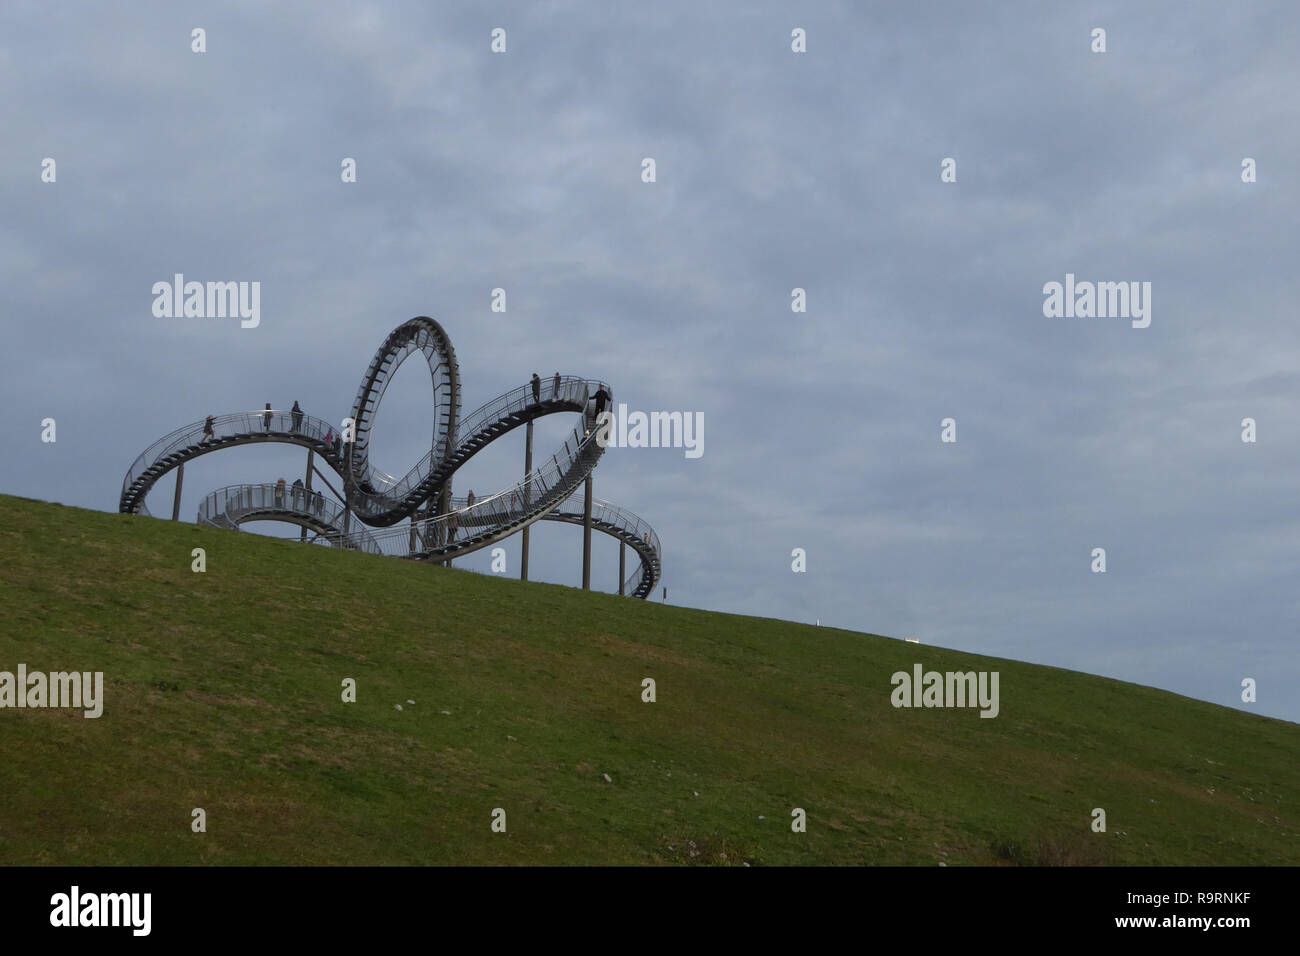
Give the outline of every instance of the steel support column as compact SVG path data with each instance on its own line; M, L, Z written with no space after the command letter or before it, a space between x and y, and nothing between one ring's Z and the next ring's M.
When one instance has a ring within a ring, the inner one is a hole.
M351 512L351 493L348 485L353 478L352 465L354 442L346 442L347 447L345 458L345 478L343 482L344 494L343 500L344 508L344 534L345 538L350 532Z
M584 506L583 559L583 590L590 590L591 564L592 498L593 478L590 472L585 481Z
M183 462L177 467L172 520L175 521L179 519L179 515L181 495L183 479L184 464Z
M521 581L528 581L530 532L530 527L526 526L522 531L521 552ZM532 459L534 422L530 420L526 426L525 463L524 475L526 480L532 469ZM530 504L531 485L525 485L524 494L524 507L526 512Z
M312 475L314 468L314 450L309 449L308 453L307 468L305 482L305 507L309 514L312 510ZM301 542L306 543L307 539L307 528L303 526L300 537Z

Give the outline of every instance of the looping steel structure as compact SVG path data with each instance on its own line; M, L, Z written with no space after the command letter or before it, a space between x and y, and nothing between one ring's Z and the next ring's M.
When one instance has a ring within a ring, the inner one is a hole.
M389 334L366 370L352 410L353 441L342 442L332 423L300 413L261 410L214 417L210 434L203 421L183 427L156 441L135 460L123 480L119 511L146 515L145 497L162 476L195 458L230 446L278 442L307 448L338 475L344 487L342 507L316 494L258 484L228 486L206 496L198 512L199 523L232 529L249 520L280 520L314 531L318 540L351 550L441 562L485 548L542 520L589 525L631 547L640 563L620 584L620 592L645 599L661 577L661 547L656 533L637 516L608 502L592 501L588 518L580 494L575 505L566 505L592 473L605 449L597 440L593 395L603 382L570 376L520 386L462 416L459 370L449 337L436 320L417 316ZM434 419L429 453L400 479L376 470L370 462L370 439L382 398L399 365L419 351L429 366L434 388ZM457 470L493 440L546 414L577 413L579 420L564 446L510 489L471 501L452 497L452 479Z

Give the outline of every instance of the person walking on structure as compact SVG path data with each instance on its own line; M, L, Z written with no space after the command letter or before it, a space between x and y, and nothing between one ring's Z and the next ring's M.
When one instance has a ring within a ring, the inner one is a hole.
M532 392L535 403L540 403L540 378L535 371L532 375L531 382Z
M208 415L205 421L202 443L206 443L215 439L214 430L214 416Z
M561 382L561 378L560 374L557 370L554 375L553 382L552 399L558 399Z
M293 404L291 412L292 418L292 428L295 432L300 431L303 417L303 413L296 399Z
M610 395L601 382L592 400L594 405L594 413L591 422L584 431L584 437L590 436L592 427L600 425L600 417L606 406L610 400Z
M286 482L284 478L280 478L275 485L275 490L274 494L276 507L284 507L285 497Z
M594 396L595 418L596 425L599 425L601 417L612 398L602 382Z
M265 412L263 416L264 420L264 430L269 433L271 427L272 417L271 405L268 401L265 405Z
M475 494L471 488L467 497L466 504L466 508L472 508L475 503L476 499Z
M297 478L293 484L292 489L292 502L295 509L301 507L305 508L305 487L301 478Z
M318 515L321 515L323 511L323 494L318 490L312 492L312 505L314 513Z

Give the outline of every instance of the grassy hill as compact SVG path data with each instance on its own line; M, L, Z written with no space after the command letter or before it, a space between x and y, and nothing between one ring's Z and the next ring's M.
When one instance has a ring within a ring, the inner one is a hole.
M1297 864L1300 854L1300 727L1113 680L832 629L683 609L150 519L107 514L0 496L0 670L102 670L105 713L96 721L69 710L0 709L0 864L919 864ZM1000 716L982 720L975 709L894 709L889 676L918 662L928 669L1000 671ZM1106 809L1108 832L1090 832L1092 808ZM191 832L191 809L207 811L207 833ZM807 833L791 832L791 810L807 810ZM341 681L357 680L357 703L341 702ZM207 573L190 571L194 547L206 549ZM491 832L493 808L506 810L506 833ZM640 699L646 676L657 682L657 702Z

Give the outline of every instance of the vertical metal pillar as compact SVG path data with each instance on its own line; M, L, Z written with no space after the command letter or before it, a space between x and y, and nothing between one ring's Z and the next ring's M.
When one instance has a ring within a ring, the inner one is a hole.
M591 534L593 476L589 473L585 481L584 505L583 558L583 590L590 590L591 562Z
M625 562L626 542L620 540L620 546L618 592L619 596L624 596L625 592L624 586L625 578Z
M309 449L305 485L305 498L304 502L306 510L310 513L312 510L312 478L314 459L314 450ZM307 529L304 525L301 530L300 541L305 543L307 539Z
M447 480L439 494L431 512L436 516L446 515L454 510L451 491L451 479ZM450 523L444 521L437 524L436 533L439 544L452 544ZM448 557L436 563L443 567L452 567L452 559Z
M446 525L445 533L448 544L452 543L450 524L445 523ZM450 568L453 564L453 559L449 557L443 562L443 566ZM448 506L447 511L453 510L450 506L451 500L448 488ZM458 534L464 530L457 528Z
M177 469L172 520L175 521L179 519L179 514L183 477L184 464L182 462Z
M348 442L345 455L344 502L344 538L350 533L351 509L351 494L349 485L352 478L352 458L353 442Z
M530 530L530 526L526 526L522 532L521 555L521 581L528 581ZM535 423L530 420L526 426L525 465L525 480L531 472L532 468L533 433ZM531 485L525 485L524 495L525 511L530 506Z

